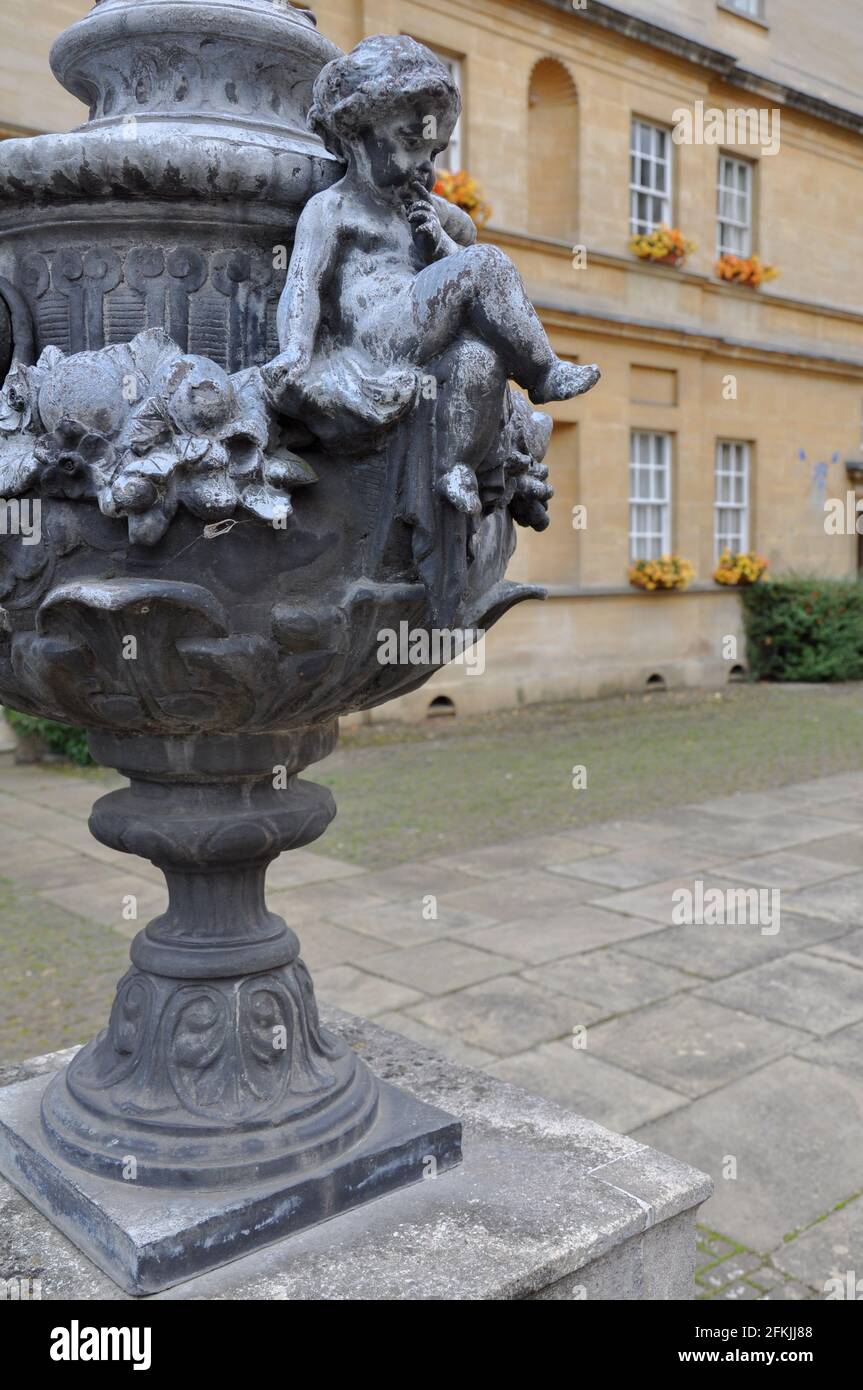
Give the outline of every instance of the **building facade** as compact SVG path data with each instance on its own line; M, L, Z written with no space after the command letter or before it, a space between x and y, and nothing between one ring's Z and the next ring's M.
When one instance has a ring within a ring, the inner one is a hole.
M484 673L449 666L420 692L380 711L388 717L421 718L434 700L465 713L503 705L643 689L651 680L672 686L725 684L745 663L737 595L712 581L717 554L725 546L764 553L774 574L794 570L841 576L858 573L858 537L826 531L824 501L854 490L863 474L863 271L860 224L863 201L863 106L855 60L863 43L863 9L857 0L830 0L830 20L807 0L636 0L612 5L580 0L315 0L319 27L344 48L375 32L410 33L449 61L462 89L465 109L448 163L477 177L494 213L481 236L500 245L516 262L558 353L577 361L600 363L604 380L587 398L550 408L557 422L549 459L555 492L550 531L520 534L512 575L547 586L549 600L516 608L488 637ZM47 50L55 34L89 7L78 0L5 0L0 30L0 132L72 127L81 110L47 72ZM691 561L697 578L684 593L638 592L627 582L630 562L670 553ZM697 245L683 266L646 263L630 251L630 237L665 222ZM726 283L714 270L719 252L758 256L778 269L779 277L756 288Z

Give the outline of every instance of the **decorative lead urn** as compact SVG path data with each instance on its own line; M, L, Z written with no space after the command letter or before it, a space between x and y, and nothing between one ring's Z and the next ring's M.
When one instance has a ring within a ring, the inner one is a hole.
M0 702L36 715L85 725L94 757L130 780L95 804L89 827L102 844L150 859L166 873L170 907L138 934L106 1028L57 1077L6 1089L0 1101L0 1169L127 1290L148 1293L460 1160L459 1122L378 1081L355 1052L322 1028L296 933L264 903L265 870L281 852L315 841L336 812L330 793L299 775L335 747L338 718L418 687L435 668L380 661L382 629L452 627L472 639L533 590L505 581L515 520L542 528L549 491L542 459L551 425L505 385L517 359L480 340L467 302L463 327L423 361L403 345L357 381L334 348L333 380L294 350L292 287L318 243L292 255L295 226L311 199L335 185L351 162L350 129L327 147L307 122L315 79L341 56L317 31L311 13L263 0L103 0L56 41L51 63L58 80L91 108L81 130L0 144L0 371L0 489L8 518L0 543ZM526 315L505 259L453 223L441 236L463 257L478 296L503 292ZM449 214L419 188L418 204L392 205L402 243L436 242ZM366 96L389 52L364 47L374 62L351 70ZM348 78L336 67L333 82L344 101Z

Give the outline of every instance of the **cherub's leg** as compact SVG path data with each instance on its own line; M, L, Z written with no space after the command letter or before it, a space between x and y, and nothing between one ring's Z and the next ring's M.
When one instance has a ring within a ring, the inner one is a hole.
M466 327L498 354L509 375L528 392L535 404L570 398L591 388L600 377L596 366L584 367L561 361L554 353L540 321L528 299L519 274L509 258L495 246L473 246L424 268L415 278L412 288L412 323L402 330L404 353L421 364L442 353Z
M438 438L446 441L446 456L439 460L435 486L459 511L478 516L482 510L475 471L491 448L500 424L504 392L506 388L506 372L500 359L493 349L474 338L461 338L434 365L434 374L438 383L438 410L443 414Z

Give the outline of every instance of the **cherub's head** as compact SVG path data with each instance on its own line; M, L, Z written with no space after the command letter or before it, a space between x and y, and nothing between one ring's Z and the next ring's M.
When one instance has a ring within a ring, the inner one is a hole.
M406 36L376 36L363 41L349 53L325 65L315 82L309 124L333 154L363 171L379 188L406 192L417 178L430 188L434 181L434 159L448 144L462 105L458 89L448 70L429 49Z

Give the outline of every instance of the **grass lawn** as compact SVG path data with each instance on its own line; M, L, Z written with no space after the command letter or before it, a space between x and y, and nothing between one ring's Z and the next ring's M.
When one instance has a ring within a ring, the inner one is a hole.
M796 686L740 684L719 692L691 691L524 707L473 718L434 719L419 725L377 725L343 733L338 752L306 774L334 790L339 815L316 849L366 866L377 867L479 845L501 842L615 818L649 818L665 808L739 791L770 788L820 775L863 768L863 684ZM572 768L580 764L587 769L587 788L573 790Z

